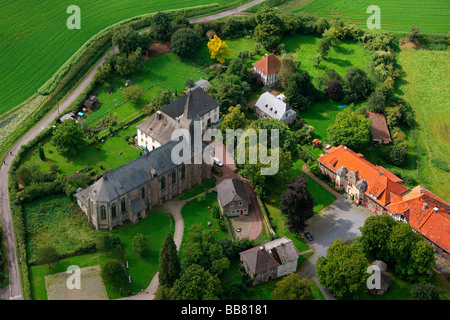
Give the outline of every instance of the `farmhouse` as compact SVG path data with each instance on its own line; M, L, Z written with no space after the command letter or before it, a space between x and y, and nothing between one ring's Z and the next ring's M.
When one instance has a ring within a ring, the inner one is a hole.
M173 133L176 129L187 129L191 126L193 121L201 121L203 132L207 129L208 125L215 123L219 120L219 104L200 87L193 89L187 90L187 94L167 105L142 123L137 126L137 142L139 146L148 150L153 150L170 141Z
M193 158L206 151L210 147L203 144L203 148L192 148L190 165L186 163L176 164L171 159L172 149L180 142L176 141L170 141L159 148L149 152L134 160L106 174L91 186L83 190L78 191L75 195L77 203L87 216L89 221L98 229L111 229L128 221L135 223L146 217L146 211L180 194L185 190L189 190L195 185L200 184L211 177L211 165L204 162L200 164L194 164Z
M250 199L245 188L245 185L243 181L236 178L231 179L226 179L221 182L216 186L218 197L218 202L223 215L230 216L248 215L249 211Z
M253 285L254 285L287 275L296 271L297 269L299 255L295 246L290 238L282 237L260 246L249 249L240 253L240 261L250 278L254 279Z
M262 59L254 63L253 64L253 70L258 74L265 85L270 87L274 85L277 81L277 75L281 68L281 62L273 53L269 55L268 54L264 55Z
M397 220L410 224L414 230L421 233L424 238L434 246L437 257L447 263L450 263L450 205L419 185L411 190L402 184L402 180L381 166L376 166L365 160L362 154L356 153L343 145L329 149L326 154L317 159L320 170L332 179L336 188L345 190L355 204L365 206L372 212L378 214L389 214Z
M383 114L373 113L374 112L369 112L368 120L372 120L372 125L371 132L373 141L382 144L387 144L391 142L392 141L390 135L386 122L385 117Z
M296 117L296 111L291 108L288 104L284 102L281 96L276 96L269 92L266 92L260 96L255 105L255 109L256 117L261 118L272 118L281 121L287 125L291 124L295 121Z

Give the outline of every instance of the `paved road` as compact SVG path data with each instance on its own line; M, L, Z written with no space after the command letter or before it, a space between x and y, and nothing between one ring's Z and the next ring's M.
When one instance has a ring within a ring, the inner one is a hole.
M356 236L361 235L359 228L363 226L365 221L371 214L363 208L352 205L351 201L340 195L337 200L314 216L307 221L307 230L313 234L314 240L309 242L310 246L315 252L302 266L298 273L303 278L312 278L316 280L316 275L315 264L319 256L326 256L326 250L333 242L336 237L344 241L349 240L353 240ZM327 299L334 299L330 292L321 288Z
M8 185L8 173L11 163L21 146L26 144L34 138L41 132L50 126L51 123L58 117L60 112L64 111L82 92L92 80L98 68L104 61L106 57L118 49L114 48L107 53L84 79L66 99L54 110L42 120L34 127L11 149L12 155L8 155L5 160L5 164L0 167L0 212L3 224L3 231L6 247L9 271L10 275L9 280L10 283L8 287L0 291L0 297L4 299L14 299L23 300L19 269L19 265L16 252L16 245L11 213L9 204ZM190 20L191 23L202 21L207 21L236 14L264 0L255 0L244 5L218 14Z

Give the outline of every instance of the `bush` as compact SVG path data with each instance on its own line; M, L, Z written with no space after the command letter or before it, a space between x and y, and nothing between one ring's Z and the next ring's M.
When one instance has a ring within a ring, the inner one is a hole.
M419 283L415 284L414 284L413 288L412 293L413 298L417 300L439 300L439 293L438 291L432 284L428 283L423 284Z

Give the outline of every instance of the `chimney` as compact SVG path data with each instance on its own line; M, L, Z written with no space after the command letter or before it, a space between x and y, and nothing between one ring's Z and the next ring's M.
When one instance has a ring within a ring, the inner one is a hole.
M156 116L157 114L157 120L161 120L162 119L162 115L160 111L157 111Z
M428 205L426 204L428 203L423 203L423 205L422 210L426 210Z
M435 214L438 210L438 208L436 207L435 208L434 206L433 211Z
M347 151L347 147L345 145L344 147L344 151Z
M423 192L423 187L420 187L419 190L419 194L422 194Z

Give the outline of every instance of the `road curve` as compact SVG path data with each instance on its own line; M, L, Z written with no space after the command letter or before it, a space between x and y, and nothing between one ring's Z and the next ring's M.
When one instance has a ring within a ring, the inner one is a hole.
M0 298L14 300L23 300L22 289L19 267L19 263L16 251L16 243L13 226L11 211L9 203L8 184L8 173L11 163L21 146L28 143L44 130L59 116L60 112L65 110L83 91L92 80L98 68L104 61L107 56L117 50L117 47L107 52L103 57L68 97L56 108L27 133L24 137L17 142L10 151L0 169L0 212L3 225L3 232L6 246L9 274L9 286L4 289L0 290ZM254 0L244 5L225 11L221 13L190 20L191 23L213 20L236 14L265 0Z

